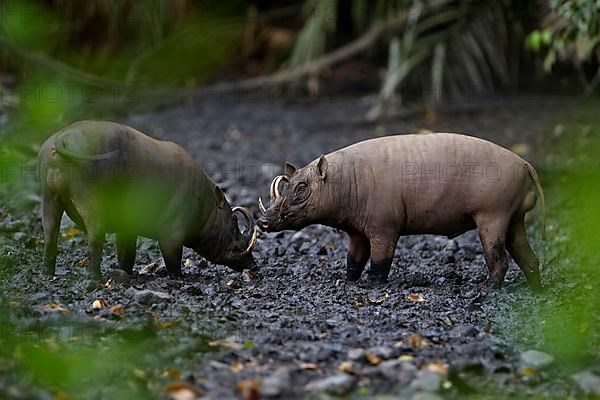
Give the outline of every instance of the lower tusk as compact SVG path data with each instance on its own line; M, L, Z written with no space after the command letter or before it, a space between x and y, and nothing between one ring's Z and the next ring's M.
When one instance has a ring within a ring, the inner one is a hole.
M245 251L244 250L244 254L251 252L257 241L257 228L255 224L253 227L253 232L252 237Z
M258 199L258 205L260 210L262 214L266 214L267 211L262 201L262 199L260 196Z

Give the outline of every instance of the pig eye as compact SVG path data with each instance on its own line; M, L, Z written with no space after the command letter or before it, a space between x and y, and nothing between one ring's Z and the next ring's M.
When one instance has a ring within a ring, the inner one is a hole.
M307 185L304 183L299 183L295 188L294 190L293 199L292 198L293 203L300 203L306 200L309 196L310 192Z

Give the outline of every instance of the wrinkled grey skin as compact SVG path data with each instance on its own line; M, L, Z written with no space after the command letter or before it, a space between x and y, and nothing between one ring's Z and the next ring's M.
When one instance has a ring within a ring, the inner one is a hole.
M536 187L543 201L543 195L536 172L532 166L512 152L485 140L457 134L437 133L429 134L388 136L364 141L320 157L299 170L286 162L284 180L290 182L280 189L279 196L272 196L271 203L258 221L258 226L265 231L298 230L311 224L325 224L348 232L349 246L347 265L347 280L354 281L359 279L368 260L372 260L369 274L374 281L386 281L399 235L422 234L435 234L454 237L474 228L478 229L489 271L489 282L492 287L501 285L508 267L507 250L523 271L531 288L541 288L538 260L528 244L525 232L524 215L535 206L537 195L531 188Z
M240 232L237 220L222 191L211 181L187 152L175 143L155 140L132 128L112 122L100 121L80 121L65 128L46 139L39 152L38 161L42 195L42 216L45 244L45 272L54 275L57 253L57 239L63 211L79 226L86 231L89 251L89 271L92 278L101 279L100 266L105 233L116 233L119 266L130 275L135 261L137 235L158 240L168 272L175 275L181 274L182 246L189 247L212 262L226 265L237 271L257 268L251 251L246 251L252 238Z

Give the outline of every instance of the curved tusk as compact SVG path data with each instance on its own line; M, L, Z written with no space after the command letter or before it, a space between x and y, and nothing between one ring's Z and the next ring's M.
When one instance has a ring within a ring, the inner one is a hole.
M262 214L266 214L267 211L262 201L262 199L260 196L258 199L258 205L260 210Z
M275 198L276 198L280 197L279 186L279 185L281 182L282 181L289 182L289 178L288 177L284 175L281 175L276 178L274 188Z
M245 219L248 224L248 229L242 233L245 237L252 228L252 234L247 247L242 254L246 254L246 253L250 252L255 245L257 241L257 228L255 222L254 224L254 219L251 213L247 208L237 206L232 208L232 213L239 212L243 215Z

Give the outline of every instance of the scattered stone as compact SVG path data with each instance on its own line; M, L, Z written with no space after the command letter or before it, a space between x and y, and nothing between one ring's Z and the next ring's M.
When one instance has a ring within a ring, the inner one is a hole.
M427 392L435 392L439 390L442 383L442 377L438 374L432 371L428 370L419 370L416 375L415 379L411 383L411 387L415 390L419 390Z
M573 375L572 374L572 379L577 383L579 387L584 393L593 395L600 396L600 377L596 375L589 371L582 371Z
M313 381L306 385L305 389L308 391L319 391L326 392L331 394L342 395L347 393L353 388L354 384L354 379L349 375L342 373L325 378Z
M150 290L148 289L138 290L131 288L127 291L136 303L148 305L171 299L168 293Z
M396 354L396 350L392 347L388 346L377 346L369 349L369 352L374 355L382 359L383 360L387 360L391 358Z
M455 252L458 250L458 245L455 240L448 240L448 241L444 247L443 250L445 253L446 251L454 253Z
M352 348L348 350L348 358L353 361L356 361L364 359L366 353L364 349L358 348Z
M554 357L549 354L535 350L529 350L522 353L520 358L522 363L525 367L530 367L536 369L543 369L551 365L554 361Z
M442 400L444 399L440 396L436 394L428 392L419 392L414 395L411 399L412 400Z
M269 376L262 380L262 383L259 390L260 395L265 398L278 397L290 389L291 385L291 380L290 371L286 368L282 368L275 371Z

